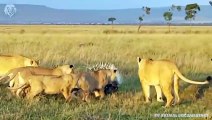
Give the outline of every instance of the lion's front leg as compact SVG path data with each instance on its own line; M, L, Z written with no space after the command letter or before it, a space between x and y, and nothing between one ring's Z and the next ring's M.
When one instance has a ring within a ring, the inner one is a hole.
M147 103L151 102L150 93L150 85L145 85L145 83L142 83L142 87L145 98L145 103Z
M68 103L69 102L72 100L72 97L70 93L68 88L66 88L62 90L62 93Z
M90 92L88 91L83 91L83 96L82 100L86 102L90 102L89 97Z
M100 89L99 94L100 92L100 99L103 99L105 95L104 90L105 89Z

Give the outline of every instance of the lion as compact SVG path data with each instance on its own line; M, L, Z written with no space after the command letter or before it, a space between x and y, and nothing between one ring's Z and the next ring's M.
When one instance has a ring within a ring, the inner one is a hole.
M63 95L68 103L71 99L71 96L70 91L74 88L76 87L77 81L78 81L76 76L75 75L71 73L72 74L65 74L60 76L46 75L37 75L31 74L31 75L19 72L18 75L18 77L26 81L24 84L20 85L20 83L18 87L12 87L8 89L15 90L19 89L23 90L26 88L30 87L30 88L27 94L26 98L30 100L34 98L37 95L43 92L43 93L48 94L63 94Z
M88 98L91 93L94 93L95 95L95 97L100 97L101 100L105 95L104 90L104 89L106 85L116 80L115 77L116 79L119 74L118 72L114 65L104 64L99 64L99 67L98 65L94 68L90 68L91 71L87 72L83 72L78 74L78 80L77 87L81 89L83 92L83 96L82 100L87 101L89 101Z
M174 93L176 98L175 100L175 104L179 104L180 100L179 93L178 95L179 83L178 78L179 78L186 82L193 84L206 84L210 83L208 81L200 82L190 80L184 77L180 72L176 65L172 62L168 60L158 60L142 59L139 57L137 57L138 67L138 73L143 91L144 92L145 100L146 103L150 102L150 87L151 85L155 87L157 95L157 101L162 102L163 102L162 96L162 92L166 98L167 101L165 107L170 107L170 106L172 103L174 98L172 94L172 86L174 82Z
M10 70L15 68L29 66L33 66L37 67L38 66L38 62L34 60L23 56L17 55L10 56L8 55L0 55L0 76L4 75L6 73Z
M11 70L3 76L0 79L0 81L6 79L4 78L8 78L6 82L5 83L9 82L9 87L11 87L15 86L16 87L20 85L18 84L22 84L26 83L25 79L22 79L18 76L16 75L19 73L24 73L26 77L27 76L30 76L31 74L40 75L53 75L58 76L66 74L69 74L74 72L74 65L63 65L52 69L48 68L38 67L24 67L16 68ZM10 91L18 97L20 97L20 93L21 89L17 89L19 90L12 90Z

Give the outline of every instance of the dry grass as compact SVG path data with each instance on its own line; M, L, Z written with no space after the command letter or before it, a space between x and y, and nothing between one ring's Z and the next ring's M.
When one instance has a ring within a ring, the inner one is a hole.
M167 33L169 27L153 26L142 26L140 33L137 33L137 26L114 26L112 33L111 30L111 26L73 26L0 26L0 54L21 54L33 58L41 60L41 66L50 67L61 64L75 64L76 68L84 71L86 65L96 63L101 61L115 63L124 77L124 82L121 86L120 91L115 95L106 97L105 99L100 101L96 100L92 100L90 104L85 103L78 101L74 101L70 103L64 103L64 99L62 97L50 96L46 97L42 96L40 101L30 103L19 99L14 99L2 85L1 89L2 93L0 96L0 119L91 119L147 119L152 119L155 113L204 113L211 112L211 89L206 89L205 96L194 101L188 99L193 99L196 91L197 91L197 87L189 88L188 84L181 82L181 95L183 99L182 104L168 109L161 108L162 104L155 102L155 92L152 90L153 103L149 105L144 104L140 87L139 80L137 76L137 67L136 58L137 56L155 59L169 59L175 61L184 75L187 77L192 79L203 80L212 73L212 63L210 60L212 56L212 44L211 40L212 36L212 27L190 27L178 26L172 27L172 33Z

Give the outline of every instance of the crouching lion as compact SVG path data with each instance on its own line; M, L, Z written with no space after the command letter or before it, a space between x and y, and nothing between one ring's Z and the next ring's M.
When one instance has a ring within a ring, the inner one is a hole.
M24 74L19 72L18 74L19 78L24 79L22 80L26 81L25 83L15 88L16 87L10 87L9 89L13 90L17 90L18 89L23 90L30 87L30 88L27 94L26 98L28 99L32 99L37 95L43 92L43 93L48 94L58 94L62 93L66 100L66 101L70 101L71 100L71 96L70 91L74 88L76 87L77 81L77 77L73 74L67 74L60 76L55 76L49 75L51 76L45 75L36 75L30 74L32 75L27 76Z
M8 55L0 55L0 76L4 75L6 73L10 70L15 68L29 66L38 66L38 62L34 60L23 56L17 55L10 56Z
M150 87L151 85L155 87L157 95L157 101L162 102L163 102L162 97L162 93L164 94L167 100L165 107L169 107L172 103L174 98L172 94L173 84L174 82L174 93L176 98L175 99L175 103L179 104L178 103L180 102L180 98L178 92L179 87L179 83L178 78L179 78L186 82L193 84L206 84L210 83L208 81L200 82L190 80L186 78L182 75L177 67L173 62L166 60L156 60L158 61L147 59L142 59L139 57L137 57L138 67L138 73L142 87L144 93L145 99L146 102L150 102Z
M1 80L5 80L7 77L7 81L5 83L9 82L9 87L17 87L21 84L23 84L27 82L29 82L25 79L22 79L21 77L17 75L19 73L20 75L20 73L25 75L25 77L30 76L33 74L36 75L50 75L61 76L61 75L73 73L74 66L72 65L63 65L52 69L48 68L38 67L22 67L13 69L8 72L3 76L0 78L0 82ZM19 97L20 97L20 93L21 89L16 89L18 90L11 90L12 93L15 94Z
M88 98L91 93L94 93L96 98L97 97L103 98L105 96L104 89L106 85L112 82L116 81L116 78L120 78L117 69L114 65L110 64L99 64L94 67L89 69L92 71L80 73L78 75L79 79L77 85L77 87L81 89L83 92L83 98L81 98L85 101L89 101Z

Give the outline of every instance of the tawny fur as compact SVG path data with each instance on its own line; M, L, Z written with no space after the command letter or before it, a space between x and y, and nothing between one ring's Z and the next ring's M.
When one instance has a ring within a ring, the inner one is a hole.
M68 74L60 76L56 76L48 75L50 76L44 75L36 75L30 74L32 75L27 75L19 73L18 76L24 80L25 80L25 83L21 83L23 84L15 88L13 87L8 89L10 89L14 90L19 89L23 90L26 88L30 87L30 88L27 94L26 98L28 99L32 99L37 95L43 92L43 93L48 94L63 94L63 95L67 102L71 100L71 96L70 91L74 88L76 87L77 81L77 77L73 74Z
M150 102L150 86L154 86L156 90L157 96L157 101L162 102L163 102L162 96L162 92L163 93L167 100L165 107L169 107L172 103L174 99L173 94L172 96L172 91L174 88L175 99L175 104L177 104L180 102L180 98L178 93L179 87L179 83L178 78L179 78L186 82L193 84L208 84L208 81L200 82L193 81L186 78L181 74L177 67L173 62L166 60L157 60L157 61L149 59L142 59L138 57L137 59L138 65L138 73L142 87L145 96L145 100L147 103Z
M84 92L83 97L82 99L86 101L88 101L88 98L90 93L94 93L96 97L104 98L103 97L105 96L104 91L104 87L111 81L115 80L115 79L117 75L117 70L97 70L99 71L94 71L79 73L78 76L79 77L78 84L77 83L78 88L81 88L83 92Z
M38 66L38 62L34 60L23 56L17 55L10 56L8 55L0 55L0 76L2 76L10 70L15 68L29 66Z
M33 74L36 75L54 75L61 76L59 75L69 74L73 72L73 65L62 65L64 66L60 66L53 69L46 68L40 67L24 67L16 68L11 70L2 77L0 78L0 82L3 79L8 78L6 83L9 82L9 87L15 87L20 86L18 85L28 82L24 79L22 79L16 74L20 73L18 74L24 74L24 76L29 76ZM21 97L19 96L20 94L20 89L16 89L18 90L12 90L10 91L18 97Z

